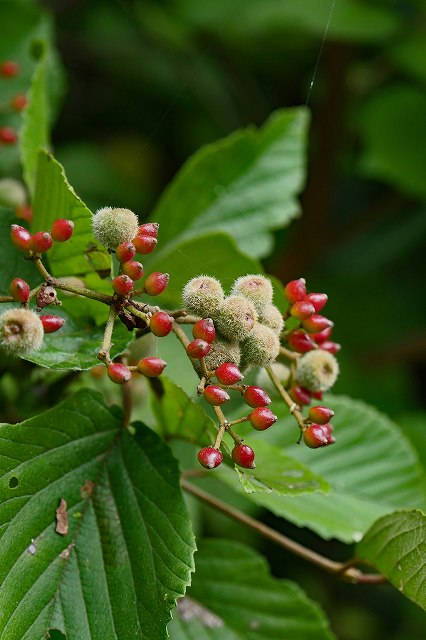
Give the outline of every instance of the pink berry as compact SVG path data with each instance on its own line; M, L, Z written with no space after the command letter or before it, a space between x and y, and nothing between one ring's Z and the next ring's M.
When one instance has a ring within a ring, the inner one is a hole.
M290 314L294 317L300 320L304 320L308 318L315 313L315 307L311 303L304 300L301 300L294 303L290 309Z
M236 444L233 449L231 453L233 459L239 466L250 469L255 468L254 458L255 456L253 449L247 445L241 444Z
M160 294L164 291L167 286L170 277L168 273L154 272L147 276L144 284L144 288L146 293L151 296L155 296Z
M321 391L310 391L311 398L321 401L322 401L323 397L323 392Z
M10 290L11 296L18 302L25 303L29 300L30 288L28 283L20 278L14 278L10 285Z
M0 75L8 78L14 77L18 74L20 70L20 66L16 61L12 60L8 60L0 63Z
M204 397L206 401L210 404L214 406L219 406L230 400L229 394L222 388L216 385L208 385L204 390Z
M295 351L299 353L305 353L316 348L316 344L312 339L305 331L301 330L295 330L290 333L287 337L287 342L290 347Z
M133 289L134 284L132 279L128 276L124 274L115 277L112 281L112 287L114 291L118 294L124 295L128 295Z
M30 249L30 245L31 235L29 231L23 227L15 224L11 225L11 239L14 245L19 249L24 251L28 251Z
M318 448L330 444L329 440L326 434L322 429L321 425L317 424L312 424L303 431L303 439L306 445L310 448Z
M340 351L342 346L338 343L331 341L326 340L319 345L321 349L327 351L332 354L334 355Z
M232 385L242 380L244 376L243 375L235 364L229 362L221 364L215 371L215 374L217 379L221 384L226 385Z
M328 299L327 294L323 293L310 293L305 296L304 301L310 302L315 308L315 312L319 312L325 305Z
M262 388L255 386L248 386L243 393L243 397L245 401L249 406L254 407L263 407L271 403L271 400L267 394Z
M167 364L164 360L156 357L145 357L138 362L137 367L138 371L145 376L151 378L160 376Z
M186 349L188 356L192 358L199 359L207 356L211 348L209 343L203 340L199 339L195 339L189 343Z
M151 253L155 248L157 244L157 239L154 237L146 235L137 235L132 241L135 247L137 253L144 255Z
M304 278L302 278L295 280L291 281L285 286L284 290L284 294L289 303L293 304L298 301L303 300L306 294L306 282Z
M317 314L313 314L312 316L303 321L303 328L310 333L316 333L321 332L325 329L333 327L334 323L327 318L321 315Z
M117 246L116 251L116 257L120 263L124 263L130 260L132 260L136 253L136 249L133 243L129 241L127 241Z
M43 231L39 231L31 236L30 245L31 250L35 253L43 253L48 251L51 247L53 243L52 237L49 232Z
M128 260L122 264L122 272L126 275L130 277L133 281L137 281L143 276L144 270L143 266L140 262L132 260Z
M27 204L24 204L19 206L15 208L15 213L17 217L24 220L29 223L32 221L32 211L31 207Z
M18 138L16 131L11 127L7 126L2 126L4 127L0 127L0 143L9 144L14 144L17 142Z
M318 333L316 333L310 334L310 337L318 344L320 344L330 338L333 330L333 326L330 326Z
M147 236L157 238L158 234L159 227L159 223L151 222L153 223L145 223L140 226L139 227L137 234L139 236Z
M326 423L326 424L321 425L322 430L326 438L327 438L328 444L333 444L336 440L333 435L333 428L331 424Z
M308 417L312 422L320 424L324 424L328 423L330 419L334 416L334 411L328 407L322 406L314 406L309 409Z
M214 341L216 333L214 323L211 318L207 318L197 321L194 325L192 331L194 338L205 340L206 342L211 343Z
M297 404L302 405L309 405L311 401L311 393L306 389L300 385L294 384L289 388L289 393L291 397Z
M201 465L207 469L212 469L218 467L221 463L223 459L223 455L219 450L212 447L205 447L199 451L198 455L198 459Z
M131 376L131 371L124 365L120 363L113 363L108 366L107 370L108 376L112 382L118 384L122 384L130 380Z
M261 431L267 429L271 426L277 421L277 417L269 408L265 407L256 407L249 415L249 420L254 429Z
M159 311L151 317L149 327L151 331L154 335L158 337L162 337L167 336L171 332L173 325L173 318L163 311Z
M43 325L44 333L52 333L60 329L65 323L65 319L59 316L51 315L45 314L47 315L40 315L40 319Z
M28 102L27 98L25 94L20 94L13 97L10 102L11 106L15 111L20 112L27 106L27 102Z
M54 221L52 225L51 232L52 237L54 241L62 242L66 241L72 236L74 227L74 223L73 221L61 218Z

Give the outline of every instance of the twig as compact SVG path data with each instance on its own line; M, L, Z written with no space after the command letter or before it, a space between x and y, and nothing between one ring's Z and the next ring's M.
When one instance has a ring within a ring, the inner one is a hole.
M304 422L303 414L298 410L296 404L289 395L269 365L265 369L272 382L279 393L281 397L288 406L290 411L295 418L300 429L303 431L305 427Z
M102 345L100 350L98 354L98 359L102 361L106 364L111 364L110 354L110 350L112 342L112 336L114 324L116 316L116 311L113 305L112 307L111 305L108 317L105 327Z
M282 346L280 348L279 354L292 361L296 361L300 358L300 354L299 354L286 348Z
M113 300L112 296L105 295L84 287L79 287L62 281L52 276L45 268L40 258L36 258L34 262L37 269L47 284L59 289L101 302L110 306Z

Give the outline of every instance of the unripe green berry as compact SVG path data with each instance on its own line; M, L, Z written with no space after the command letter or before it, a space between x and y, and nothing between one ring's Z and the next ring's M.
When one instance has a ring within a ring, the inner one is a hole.
M279 309L273 304L269 304L264 307L259 315L258 320L260 323L271 328L279 337L284 327L284 319Z
M38 315L34 312L28 309L17 309L13 308L3 312L0 316L0 346L11 355L21 356L39 350L42 344L44 335L43 325Z
M186 283L182 293L183 304L190 312L203 317L210 317L218 310L224 299L224 293L221 285L219 281L212 277L203 275L192 279Z
M271 282L268 279L261 275L247 275L237 279L234 284L230 295L242 295L252 302L257 312L261 313L264 307L272 303L273 295L273 290Z
M117 208L105 207L98 210L94 215L92 219L92 231L97 240L103 245L111 249L115 250L117 246L127 241L131 241L137 235L138 229L138 218L131 210L123 208Z
M245 341L241 345L242 360L241 361L241 367L244 368L252 366L266 366L272 363L277 357L279 353L280 345L278 337L274 331L265 325L258 323Z
M250 334L257 321L257 314L254 306L246 297L239 295L226 297L216 312L211 314L213 318L217 331L226 338L230 340L239 342L247 338Z
M298 383L311 392L323 392L329 390L334 384L337 378L339 371L339 366L335 357L330 353L321 349L316 349L305 354L299 359L297 363L295 376Z

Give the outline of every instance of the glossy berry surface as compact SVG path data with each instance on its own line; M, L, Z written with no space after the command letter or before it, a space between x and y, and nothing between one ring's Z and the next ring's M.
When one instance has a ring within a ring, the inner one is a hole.
M253 450L250 446L242 444L236 444L231 453L233 459L239 466L250 469L255 468L254 457L255 459L255 454Z
M35 253L43 253L48 251L51 247L53 243L52 237L49 232L43 231L39 231L31 236L30 245L31 250Z
M316 348L317 345L309 334L302 330L293 330L287 337L287 342L291 349L299 353L305 353L312 350Z
M61 218L54 221L52 225L51 232L52 239L58 242L64 242L68 240L72 236L74 228L74 222L70 220Z
M328 444L333 444L336 440L333 435L333 428L331 424L327 423L322 425L321 426L322 431L328 442Z
M10 285L10 293L13 298L18 302L25 303L28 301L30 292L30 287L27 282L20 278L14 278Z
M214 341L216 334L214 323L211 318L206 318L198 321L194 324L192 331L194 338L205 340L206 342L211 343Z
M340 351L342 346L338 343L331 341L327 340L325 341L324 341L319 345L321 350L327 351L332 354L334 355Z
M229 394L222 388L216 385L208 385L204 390L204 397L207 402L211 405L215 406L219 406L225 403L230 400Z
M120 363L113 363L108 366L107 369L108 376L112 382L118 384L122 384L130 380L131 376L131 371L124 365Z
M122 270L123 274L127 275L134 281L138 280L143 276L144 270L143 266L140 262L132 260L122 263Z
M311 395L309 391L300 385L295 384L290 387L289 392L290 396L297 404L302 405L309 405L311 401Z
M169 279L169 274L165 273L157 272L153 272L147 276L144 284L144 288L146 293L151 296L155 296L160 294L164 291L167 286Z
M31 235L29 231L23 227L15 224L11 225L11 239L14 245L19 249L24 251L28 251L30 249L30 245Z
M144 255L151 253L155 248L157 244L157 239L154 237L146 235L137 235L132 241L135 247L137 253Z
M207 356L210 351L211 347L209 343L204 340L199 339L195 339L187 345L186 351L189 357L197 359L203 358L203 357Z
M293 304L298 301L303 300L306 294L306 282L304 278L302 278L295 280L291 281L285 286L284 290L284 294L289 303Z
M145 223L139 226L139 227L137 235L140 236L147 236L157 238L158 234L159 227L159 223L154 222L150 223Z
M116 277L112 280L112 287L114 291L118 294L124 295L128 295L132 290L134 285L133 280L128 276L123 274Z
M65 319L59 316L51 315L45 314L47 315L40 315L40 319L43 325L44 333L52 333L60 329L65 323Z
M242 380L244 376L243 375L235 364L231 363L223 363L215 370L215 374L217 379L221 384L226 385L232 385Z
M0 74L2 77L9 78L14 77L18 74L20 70L20 66L16 61L12 60L8 60L0 63Z
M327 424L334 415L334 411L328 407L322 406L314 406L309 409L308 415L310 420L315 423L322 424Z
M167 336L171 332L173 325L173 318L163 311L159 311L151 317L149 326L151 331L154 335L158 337L162 337Z
M315 308L315 312L319 312L325 305L328 299L327 294L323 293L310 293L305 296L304 301L310 302Z
M330 326L320 332L311 334L310 333L310 337L318 344L320 344L330 338L333 330L332 326Z
M253 428L260 431L268 429L271 426L277 421L277 417L269 408L265 407L256 407L249 415L249 420Z
M303 328L310 333L316 333L321 332L326 329L333 327L333 322L327 318L321 315L317 314L310 315L310 317L303 321Z
M290 314L294 317L300 320L304 320L304 319L308 318L315 313L315 307L309 302L305 300L301 300L294 303L290 309Z
M261 387L253 386L248 386L243 393L243 397L246 403L253 408L266 406L271 403L271 400L265 391Z
M310 448L317 448L325 446L330 444L329 440L321 425L317 424L312 424L303 431L303 439L306 445Z
M223 459L223 455L219 450L212 447L205 447L199 451L198 455L198 459L200 463L204 468L208 469L212 469L218 467L221 463Z
M4 127L0 127L0 142L4 143L5 144L14 144L17 142L18 138L16 131L11 127L7 126L2 126Z
M129 241L125 241L117 246L116 251L116 257L120 263L124 263L130 260L132 260L136 253L136 249L133 243Z
M145 376L151 378L160 376L167 364L165 361L160 358L154 357L145 357L138 362L137 367L138 371Z

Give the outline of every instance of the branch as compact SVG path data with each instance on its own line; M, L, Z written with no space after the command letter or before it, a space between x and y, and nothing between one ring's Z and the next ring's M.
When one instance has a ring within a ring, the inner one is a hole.
M297 408L297 404L294 402L277 377L270 366L264 368L268 374L268 375L281 397L288 406L291 414L294 416L301 431L305 429L304 419L303 415Z
M110 306L113 300L112 296L105 295L84 287L79 287L57 279L48 272L44 266L40 258L36 258L34 261L36 267L40 274L46 282L48 284L58 289L59 289L101 302Z

